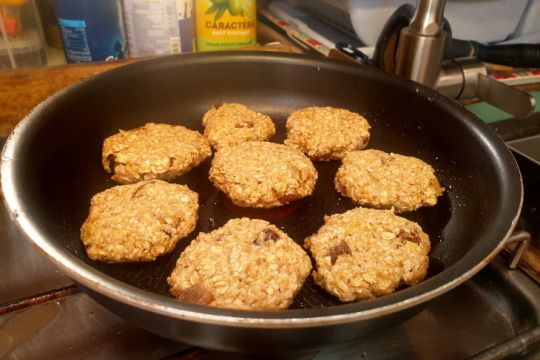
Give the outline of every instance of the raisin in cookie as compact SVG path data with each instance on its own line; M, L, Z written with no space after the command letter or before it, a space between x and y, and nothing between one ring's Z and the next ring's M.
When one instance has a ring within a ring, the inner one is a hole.
M397 213L415 210L423 206L434 206L437 202L437 198L442 195L444 191L439 182L432 167L421 160L416 158L371 149L362 151L352 152L346 156L336 174L335 181L336 190L345 196L350 197L354 202L363 206L385 209L393 208Z
M102 162L105 170L112 175L112 180L125 184L152 179L171 180L184 174L199 164L211 155L211 150L207 139L198 132L180 126L161 124L147 123L142 127L127 131L122 131L105 139L102 151Z
M202 233L184 250L168 280L173 296L182 301L218 307L251 310L269 310L286 309L302 286L311 269L311 261L303 249L278 228L265 221L245 218L229 220L224 226L209 233Z
M154 261L158 256L168 253L173 250L178 241L192 232L197 222L198 200L198 194L183 185L171 184L158 180L150 180L135 184L123 185L113 187L95 195L91 200L91 205L89 215L81 229L81 238L89 257L93 260L108 262L133 262Z
M328 107L311 107L295 111L288 117L286 125L287 131L287 138L284 143L288 146L298 149L307 154L312 160L325 161L342 159L349 151L364 149L366 147L370 137L369 130L370 126L365 118L356 113L343 109Z
M318 176L315 168L309 159L301 152L281 144L266 142L246 142L241 144L222 148L216 154L212 162L210 173L210 181L230 198L235 205L243 207L268 208L284 205L312 194Z
M316 262L316 269L313 273L314 281L331 294L346 302L377 297L394 292L401 283L412 285L426 278L429 261L428 254L430 247L429 237L418 224L398 216L388 210L357 208L346 212L325 218L326 222L316 233L305 240L305 247L309 248Z
M241 104L233 103L225 103L212 107L203 117L202 122L205 129L204 134L208 139L210 143L216 150L224 146L236 145L246 141L267 140L275 134L275 126L270 117L252 110Z

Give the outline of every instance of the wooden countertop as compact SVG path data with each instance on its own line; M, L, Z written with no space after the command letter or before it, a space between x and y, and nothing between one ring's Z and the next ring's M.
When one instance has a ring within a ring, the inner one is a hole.
M62 89L81 80L110 69L130 63L131 59L111 62L92 63L81 65L69 65L27 70L19 70L4 72L0 72L0 137L7 137L17 123L34 107L49 96Z

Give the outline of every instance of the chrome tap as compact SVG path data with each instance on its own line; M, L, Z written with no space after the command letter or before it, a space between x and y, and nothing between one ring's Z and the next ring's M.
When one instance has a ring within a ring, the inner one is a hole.
M488 77L484 63L472 57L443 60L444 51L449 35L443 28L445 0L417 0L416 10L408 26L401 29L396 56L396 65L395 70L397 74L431 87L448 96L455 99L461 99L477 97L497 107L518 118L523 118L532 114L535 106L535 99L529 94L518 90Z

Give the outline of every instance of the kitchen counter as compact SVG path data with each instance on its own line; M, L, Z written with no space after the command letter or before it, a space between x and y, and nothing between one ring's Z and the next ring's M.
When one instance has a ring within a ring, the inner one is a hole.
M51 95L60 90L81 80L110 69L130 63L138 60L118 60L120 61L83 64L71 65L25 70L17 70L4 72L0 72L0 137L7 137L15 126L31 109Z

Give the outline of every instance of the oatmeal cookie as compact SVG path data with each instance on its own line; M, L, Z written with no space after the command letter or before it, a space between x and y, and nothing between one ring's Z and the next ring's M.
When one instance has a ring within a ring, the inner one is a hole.
M116 186L95 195L91 200L91 205L89 215L81 229L81 239L86 248L88 256L93 260L108 262L138 262L153 261L159 256L171 252L179 240L185 237L193 231L197 222L198 202L198 194L190 190L187 186L168 183L160 180L150 180L133 184Z
M287 131L287 138L284 143L288 146L298 149L307 154L312 160L325 161L342 159L349 151L364 149L366 147L370 137L369 130L370 126L365 118L356 113L343 109L328 107L311 107L295 111L288 117L286 125Z
M173 296L182 301L218 307L251 310L269 310L286 309L302 286L311 269L310 259L300 246L279 229L266 221L244 218L231 220L222 227L209 233L202 233L184 250L168 280Z
M346 212L325 218L326 222L316 233L305 240L305 247L310 249L316 263L316 270L312 274L315 282L331 294L345 302L376 297L392 293L402 283L409 285L416 284L425 278L429 262L428 255L430 248L429 237L418 224L396 215L392 211L361 208L357 208Z
M437 202L437 198L443 194L444 190L441 186L431 166L419 159L410 157L371 149L353 152L346 156L335 177L335 187L337 191L363 206L385 209L394 208L395 212L413 211L423 206L434 206Z
M216 150L224 146L236 145L246 141L267 140L275 134L275 126L270 117L266 115L256 112L241 104L233 103L224 103L213 107L205 114L202 120L203 126L205 127L204 134L208 139L210 143Z
M111 174L114 181L124 184L152 179L171 180L184 174L199 164L211 155L211 150L206 138L199 133L181 126L147 123L142 127L127 131L122 131L105 139L102 151L102 161L104 169Z
M281 144L266 142L246 142L241 144L222 148L216 154L212 162L209 176L212 183L229 197L235 205L243 207L266 208L284 205L307 196L313 192L317 178L317 171L309 159L299 151Z

